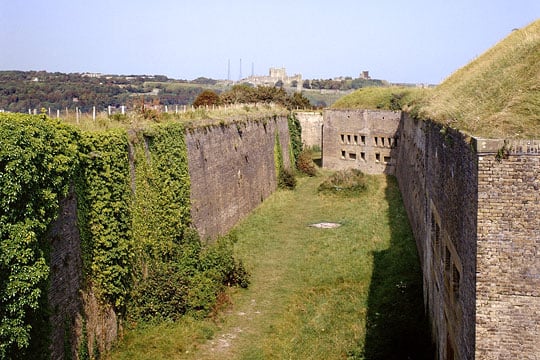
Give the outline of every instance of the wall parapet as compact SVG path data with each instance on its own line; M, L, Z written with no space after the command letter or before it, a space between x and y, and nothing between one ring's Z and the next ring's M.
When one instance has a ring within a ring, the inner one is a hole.
M473 144L478 154L500 154L503 150L506 154L521 155L531 155L535 156L540 155L540 140L530 139L495 139L473 138L474 143Z

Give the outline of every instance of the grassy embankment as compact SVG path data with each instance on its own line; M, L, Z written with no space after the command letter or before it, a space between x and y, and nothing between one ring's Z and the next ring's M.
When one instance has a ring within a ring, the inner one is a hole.
M144 326L129 332L112 359L361 359L364 354L366 359L429 358L429 342L423 315L420 271L414 242L394 177L368 177L368 190L360 196L347 198L318 194L316 189L322 178L301 178L296 191L277 191L235 229L239 238L235 249L253 275L248 290L234 289L229 292L224 310L211 319L199 321L186 318L175 324L161 324L157 326ZM307 226L322 221L336 222L343 225L336 229L318 229Z
M510 35L470 63L458 70L437 87L430 91L394 88L366 88L344 97L334 104L333 108L402 108L411 112L421 119L431 119L453 128L459 129L475 136L490 138L540 138L540 19L523 28L513 31Z

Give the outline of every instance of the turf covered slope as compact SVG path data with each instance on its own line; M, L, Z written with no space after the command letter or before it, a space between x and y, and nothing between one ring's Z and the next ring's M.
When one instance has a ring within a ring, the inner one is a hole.
M540 19L524 28L513 30L509 36L473 61L450 76L430 94L427 103L421 110L421 117L429 118L478 136L496 138L540 138Z

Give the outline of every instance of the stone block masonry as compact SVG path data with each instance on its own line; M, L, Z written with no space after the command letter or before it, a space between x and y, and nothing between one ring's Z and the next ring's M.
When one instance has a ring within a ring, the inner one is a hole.
M278 133L285 167L290 168L289 131L286 117L274 117L262 120L238 122L225 126L213 126L191 130L185 135L188 149L188 162L191 181L192 222L202 238L214 238L227 232L239 221L247 215L277 188L277 179L274 162L274 150L276 137Z
M303 111L296 111L295 114L296 117L299 121L302 129L301 136L304 147L320 147L322 143L323 117L323 112Z
M350 168L356 168L368 174L384 173L393 174L395 165L395 151L397 144L398 128L402 112L381 110L326 110L324 114L323 139L322 143L323 153L323 166L330 169L339 170Z

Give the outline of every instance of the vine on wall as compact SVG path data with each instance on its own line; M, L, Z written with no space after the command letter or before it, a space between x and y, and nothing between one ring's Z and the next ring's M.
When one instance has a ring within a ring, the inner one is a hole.
M115 130L107 132L91 133L85 133L81 140L81 164L76 183L78 203L79 228L81 239L84 273L88 282L94 285L97 296L103 301L112 305L118 310L123 310L126 302L127 295L131 286L131 218L129 180L128 143L125 131Z
M57 215L60 198L66 195L71 184L76 185L78 222L86 286L91 286L102 304L111 304L119 314L139 320L175 319L186 314L205 317L216 304L217 295L228 285L249 286L249 275L242 263L234 257L235 236L231 235L218 239L215 244L204 246L190 224L190 185L184 127L179 124L158 124L129 138L125 130L110 130L102 132L83 132L43 116L0 114L0 359L24 358L30 350L47 358L47 344L36 352L34 345L47 337L42 331L46 326L46 291L50 269L46 231ZM276 137L280 167L284 168L278 134ZM130 140L133 150L134 171L130 172ZM41 319L40 329L28 319Z
M152 321L161 319L174 320L185 314L190 314L197 317L208 315L215 303L218 295L225 284L247 286L250 278L240 262L233 257L233 247L234 237L230 236L219 240L214 244L204 247L195 231L190 228L190 181L187 160L187 147L185 143L184 129L181 124L172 124L157 125L134 137L136 179L133 212L133 231L136 259L136 284L131 295L130 312L129 317L135 320Z
M30 319L40 319L42 328L46 322L43 306L49 273L48 257L49 247L44 238L49 225L57 215L59 199L67 194L70 181L78 164L77 147L78 133L75 129L43 116L9 114L0 114L0 359L25 358L28 351L45 357L47 352L46 344L38 345L45 348L31 349L31 333L36 331L37 325Z
M303 147L301 136L301 125L294 112L291 112L288 117L288 127L290 138L291 159L292 167L295 168L297 167L297 162Z

